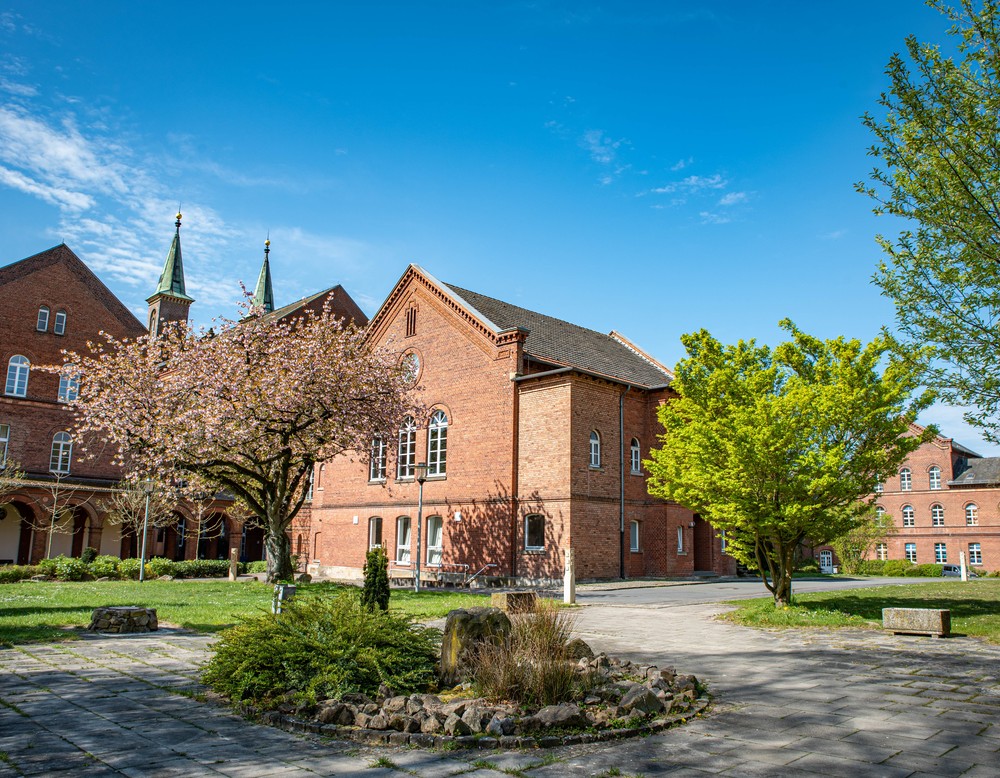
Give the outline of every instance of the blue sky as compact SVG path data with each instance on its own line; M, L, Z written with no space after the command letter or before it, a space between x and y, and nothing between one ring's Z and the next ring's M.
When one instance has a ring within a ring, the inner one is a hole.
M869 281L880 255L873 235L898 228L871 215L871 203L852 189L873 166L860 116L886 87L885 64L907 35L944 42L947 22L917 0L824 3L720 1L595 4L584 2L217 3L51 2L0 3L0 263L6 264L64 240L140 315L156 282L181 203L185 269L198 323L234 313L240 281L253 286L269 230L277 305L340 282L370 314L411 261L440 279L605 332L615 328L670 365L682 355L678 335L703 327L724 341L782 339L776 322L787 316L812 335L872 338L894 312ZM982 453L1000 453L959 422L960 411L938 407L923 417Z

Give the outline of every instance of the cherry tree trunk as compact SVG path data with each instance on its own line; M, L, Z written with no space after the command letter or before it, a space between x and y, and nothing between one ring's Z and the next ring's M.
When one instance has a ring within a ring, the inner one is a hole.
M267 581L273 582L292 580L295 572L291 562L291 543L286 533L280 530L276 531L269 528L265 543L267 554Z

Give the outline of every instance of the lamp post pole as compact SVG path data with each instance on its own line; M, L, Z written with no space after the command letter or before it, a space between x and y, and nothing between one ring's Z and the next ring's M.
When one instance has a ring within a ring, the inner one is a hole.
M145 507L142 538L140 556L140 564L139 579L140 583L144 581L145 575L145 561L148 527L150 498L154 487L154 481L147 479L141 482L141 488L145 495Z
M423 486L426 480L426 476L427 464L422 462L416 465L417 475L417 481L419 486L418 495L417 538L416 558L414 584L414 591L419 593L420 589L420 580L422 544L422 496Z

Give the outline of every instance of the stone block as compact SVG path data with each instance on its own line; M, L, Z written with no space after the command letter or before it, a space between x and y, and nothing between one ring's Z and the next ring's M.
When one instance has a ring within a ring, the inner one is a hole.
M914 634L938 637L945 637L950 635L950 610L944 609L900 608L883 608L883 628L897 634Z
M523 613L534 612L537 607L537 594L533 591L517 591L509 592L495 593L491 595L491 606L497 608L507 613Z

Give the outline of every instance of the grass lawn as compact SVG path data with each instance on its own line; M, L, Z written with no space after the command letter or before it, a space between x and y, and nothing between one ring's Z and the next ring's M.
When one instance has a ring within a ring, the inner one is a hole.
M202 632L214 632L235 624L241 617L269 612L274 586L258 582L198 581L154 581L141 583L134 581L83 582L26 582L0 585L0 646L39 641L76 639L77 635L74 629L88 626L93 608L110 605L139 605L156 608L159 621ZM404 612L419 620L443 617L452 609L488 604L486 596L434 591L415 592L393 589L389 608ZM328 596L346 587L324 583L298 584L297 597Z
M746 626L765 627L851 627L881 629L881 612L883 607L950 609L952 633L980 637L994 643L1000 643L1000 579L980 579L965 583L955 580L796 595L793 606L783 609L775 609L772 598L734 601L729 603L737 606L737 610L724 614L724 618Z

